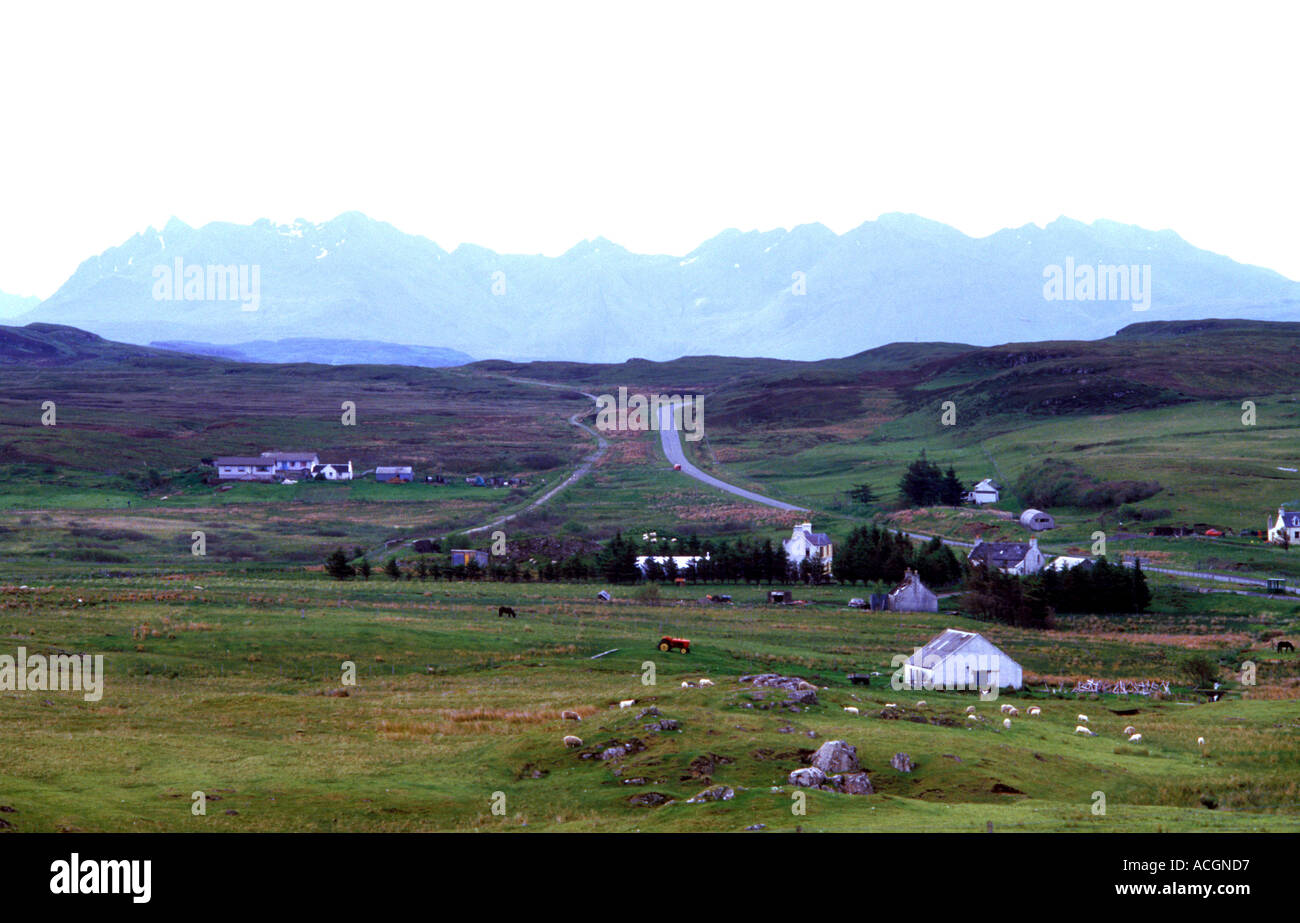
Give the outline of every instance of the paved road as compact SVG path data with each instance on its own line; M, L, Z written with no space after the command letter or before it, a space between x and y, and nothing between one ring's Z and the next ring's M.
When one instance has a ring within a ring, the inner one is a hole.
M1243 577L1212 572L1198 572L1155 567L1143 561L1142 567L1145 572L1199 579L1245 586L1266 587L1266 581L1262 579ZM970 549L974 547L972 543L940 538L945 545ZM918 533L904 532L908 537L922 542L931 540L932 536ZM1285 588L1287 593L1300 593L1300 588L1289 586ZM1046 555L1059 554L1041 545L1040 549ZM1135 564L1130 557L1121 562L1126 566L1131 567ZM1254 594L1266 596L1270 594Z
M679 430L675 427L675 411L679 405L660 405L658 427L660 432L662 449L669 462L681 466L681 473L714 487L760 504L787 511L808 512L806 508L775 500L727 483L702 471L691 463L685 456L681 443Z
M589 473L591 469L608 451L609 442L595 430L581 422L580 418L585 415L586 411L580 411L569 417L568 422L595 437L597 444L596 450L582 459L578 467L563 481L550 489L523 509L499 517L483 525L446 534L439 538L445 538L451 534L473 534L495 528L539 507L546 503L563 490ZM569 386L548 382L506 377L509 381L525 384L551 388L578 393L596 402L597 396ZM385 546L372 552L380 556L394 546ZM420 539L403 539L402 544L409 545Z

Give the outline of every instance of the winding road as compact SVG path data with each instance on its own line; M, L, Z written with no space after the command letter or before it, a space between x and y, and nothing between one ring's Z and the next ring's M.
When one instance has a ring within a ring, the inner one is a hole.
M808 512L806 508L775 500L727 483L702 471L691 463L686 457L680 439L680 433L676 426L676 413L680 404L660 405L658 425L660 433L662 449L669 462L680 467L682 473L711 486L760 504L787 511Z

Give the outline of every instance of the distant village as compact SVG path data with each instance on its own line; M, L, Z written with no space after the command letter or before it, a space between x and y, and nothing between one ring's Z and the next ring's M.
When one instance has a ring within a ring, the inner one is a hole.
M292 485L304 480L327 481L350 481L372 475L377 482L398 484L412 482L416 477L412 466L384 465L356 473L352 460L322 460L317 452L268 451L256 456L221 456L205 461L215 468L217 481L252 481ZM465 484L484 487L528 487L527 478L472 475L464 477ZM443 474L429 474L420 478L424 483L445 484L453 481Z

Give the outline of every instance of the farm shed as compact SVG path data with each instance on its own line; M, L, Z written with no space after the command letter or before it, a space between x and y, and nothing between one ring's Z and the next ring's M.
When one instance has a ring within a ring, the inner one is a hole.
M484 551L465 549L452 549L450 553L452 566L468 566L471 562L475 563L481 568L487 568L489 561L489 553Z
M793 602L793 594L788 591L778 591L774 590L768 592L768 603L788 604Z
M892 611L925 612L938 612L938 597L924 585L915 571L907 568L903 581L888 595L888 609Z
M1020 516L1020 524L1033 531L1041 531L1055 528L1056 524L1052 516L1042 511L1033 508L1024 510Z
M911 688L956 690L961 689L976 690L994 685L1000 688L1020 689L1023 683L1022 667L979 633L948 629L914 652L904 665L903 684Z
M410 482L413 477L413 472L411 466L382 466L375 469L375 477L377 482Z

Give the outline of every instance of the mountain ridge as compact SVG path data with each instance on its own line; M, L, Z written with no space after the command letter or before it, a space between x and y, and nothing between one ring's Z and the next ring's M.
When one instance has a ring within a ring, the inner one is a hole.
M1248 266L1192 246L1171 230L1152 231L1103 219L1087 224L1066 217L974 238L943 223L904 213L888 213L840 235L817 223L766 231L724 230L684 255L636 254L602 237L580 242L559 256L503 254L466 242L449 252L430 240L353 211L323 223L213 222L196 229L175 218L85 261L52 297L14 320L70 324L136 343L187 341L222 345L306 337L449 348L472 356L610 362L641 356L660 360L706 353L812 360L906 340L956 340L984 346L1015 340L1098 339L1142 319L1184 321L1207 317L1300 320L1300 284L1266 268ZM1105 266L1151 266L1148 310L1135 309L1137 298L1051 300L1043 282L1049 270L1070 260L1079 272ZM235 298L200 283L197 299L178 285L158 297L157 273L172 274L178 258L182 272L226 266L258 268L256 297Z

